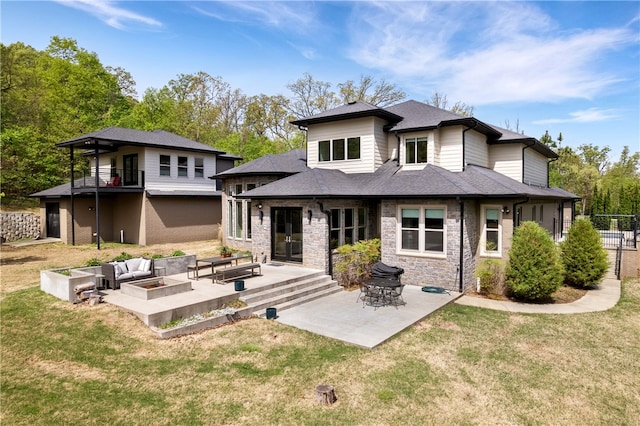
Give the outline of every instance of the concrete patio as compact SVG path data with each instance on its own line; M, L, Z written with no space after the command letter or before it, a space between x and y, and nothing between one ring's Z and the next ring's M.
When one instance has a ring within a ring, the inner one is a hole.
M365 348L374 348L401 331L424 318L433 312L460 297L460 293L438 294L422 292L420 286L406 285L402 296L407 304L396 307L392 306L375 307L363 305L358 299L359 291L338 291L323 297L286 309L278 308L276 322L288 325ZM172 275L166 278L181 281L191 281L192 291L150 300L144 300L124 294L119 290L101 290L105 302L112 304L134 314L149 326L157 326L173 319L177 316L184 317L216 308L227 301L259 291L261 287L272 286L276 283L285 283L294 279L303 279L307 276L317 275L320 271L283 264L262 264L262 275L244 279L245 283L245 291L236 292L232 281L226 284L213 284L210 277L203 277L198 280L188 279L186 273ZM264 317L264 309L252 312Z

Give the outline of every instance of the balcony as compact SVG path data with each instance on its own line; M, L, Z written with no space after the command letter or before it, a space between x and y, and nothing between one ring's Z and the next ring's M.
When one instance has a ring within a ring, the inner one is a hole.
M122 191L129 192L137 192L144 188L144 171L118 170L99 171L98 180L98 186L101 191L110 192ZM93 192L96 188L96 178L95 174L85 172L74 174L73 185L74 192Z

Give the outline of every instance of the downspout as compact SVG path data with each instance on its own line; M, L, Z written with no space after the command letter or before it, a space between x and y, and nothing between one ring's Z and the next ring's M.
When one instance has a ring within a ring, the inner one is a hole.
M522 201L516 202L513 204L512 211L514 216L514 220L513 233L515 233L516 228L520 225L520 221L521 219L519 214L517 208L519 205L528 203L530 199L529 197L526 197L526 199ZM517 217L517 222L515 219L516 215Z
M298 126L298 130L304 132L304 138L305 150L308 150L308 128L305 127L300 125Z
M70 171L71 175L70 190L71 214L71 237L72 245L75 246L75 211L74 188L74 150L73 146L70 146Z
M401 143L401 139L397 132L394 132L395 137L396 135L397 143L397 153L396 157L398 168L400 165L400 155Z
M328 248L328 273L333 279L333 264L332 259L331 236L331 210L324 210L324 205L320 202L316 202L319 206L321 212L327 216L327 228L328 234L327 238Z
M531 144L527 145L525 145L522 149L522 183L525 183L525 151L526 149L531 147L531 146L535 145L535 141L532 141ZM548 172L548 167L547 169L547 174ZM548 183L548 179L547 177L547 181Z
M460 208L460 241L459 245L460 245L459 249L460 253L459 256L459 292L462 293L464 286L463 274L464 270L464 201L457 197L457 201L459 202Z
M462 132L462 171L465 171L466 167L466 137L465 133L470 130L477 128L478 124L477 120L473 127L469 127Z
M98 143L96 140L95 145L95 171L96 175L95 180L96 190L95 195L95 199L96 207L95 205L96 219L96 237L97 249L100 250L100 217L99 194L99 160Z

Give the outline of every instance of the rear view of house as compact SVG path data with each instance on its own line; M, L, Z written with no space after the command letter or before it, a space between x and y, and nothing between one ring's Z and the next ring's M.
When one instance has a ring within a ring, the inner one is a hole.
M73 179L67 184L30 195L39 198L43 223L42 235L59 238L67 244L83 244L104 241L115 241L142 245L212 239L217 238L221 219L221 193L216 184L206 177L233 167L235 157L209 146L160 130L149 132L115 127L111 127L56 144L59 148L68 149ZM87 169L75 170L79 158L86 158Z
M558 239L572 219L575 195L548 185L548 163L557 158L557 154L534 138L511 132L470 117L462 116L415 101L408 101L386 108L381 108L357 101L292 123L307 132L307 150L263 158L217 174L216 178L223 180L223 236L225 244L249 250L275 260L291 262L332 272L332 252L337 246L375 237L382 239L382 262L404 268L404 282L421 285L438 284L462 291L473 285L476 266L484 258L507 259L514 229L524 221L536 221Z

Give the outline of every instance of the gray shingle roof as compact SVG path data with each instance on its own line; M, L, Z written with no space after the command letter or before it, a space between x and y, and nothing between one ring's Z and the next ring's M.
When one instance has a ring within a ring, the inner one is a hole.
M286 175L303 172L309 169L306 164L306 151L302 149L296 149L282 154L270 154L228 170L222 172L212 177L215 178L226 178L259 174L262 175Z
M104 129L100 130L58 143L56 147L66 147L70 146L83 147L86 142L97 142L102 146L111 146L131 145L148 146L202 152L224 154L224 152L212 147L180 136L163 130L146 131L117 127L109 127Z
M303 126L307 126L311 124L361 117L374 116L381 117L391 122L397 122L403 119L387 109L383 109L361 101L356 101L328 110L312 116L290 122L295 125Z

